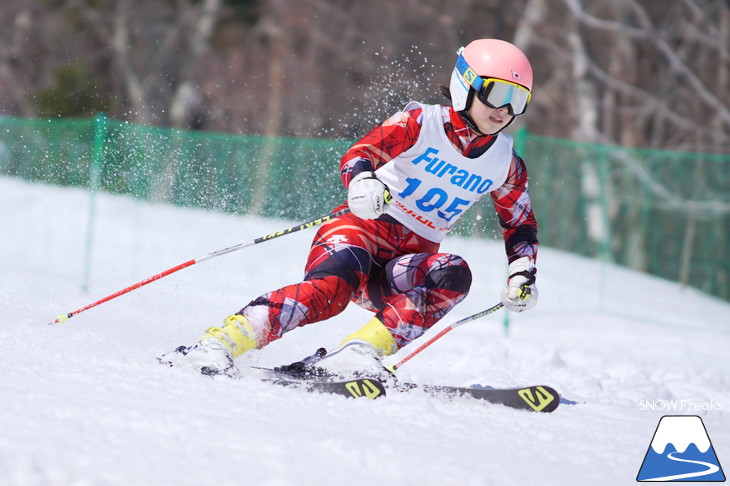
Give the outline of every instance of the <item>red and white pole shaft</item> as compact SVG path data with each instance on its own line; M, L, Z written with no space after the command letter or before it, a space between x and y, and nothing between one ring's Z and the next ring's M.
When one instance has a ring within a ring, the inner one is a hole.
M393 373L404 364L449 332L462 325L495 312L504 306L501 302L489 308L473 315L460 320L446 327L422 344L399 362L397 364L389 366L388 369Z
M72 317L80 313L109 301L183 269L204 261L252 246L286 235L316 226L337 217L341 216L350 212L349 208L343 209L305 223L298 225L267 235L217 251L208 254L185 262L116 292L86 306L72 312L59 314L57 318L48 325L63 323Z

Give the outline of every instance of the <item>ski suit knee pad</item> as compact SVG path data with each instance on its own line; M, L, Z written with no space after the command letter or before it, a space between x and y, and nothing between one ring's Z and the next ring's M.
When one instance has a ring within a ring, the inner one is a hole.
M472 274L468 265L464 259L455 255L448 255L448 265L438 261L429 268L426 278L426 288L452 291L462 294L466 296L470 289L472 281Z

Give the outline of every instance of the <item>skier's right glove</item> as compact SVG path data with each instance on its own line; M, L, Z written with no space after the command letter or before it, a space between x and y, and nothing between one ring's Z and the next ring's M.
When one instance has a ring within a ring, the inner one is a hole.
M348 205L353 214L362 219L375 219L385 213L392 199L387 186L377 179L373 172L368 171L357 174L351 181L348 188Z
M537 304L538 294L535 284L535 279L536 269L534 260L529 257L522 257L509 264L509 274L507 287L504 288L501 293L503 305L509 310L515 312L520 312L531 309Z

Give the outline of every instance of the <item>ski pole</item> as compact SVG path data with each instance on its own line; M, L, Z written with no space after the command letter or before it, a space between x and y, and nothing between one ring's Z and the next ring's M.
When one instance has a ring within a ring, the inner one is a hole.
M65 322L72 317L82 312L97 306L169 275L183 269L204 261L255 245L286 235L316 226L337 217L341 216L350 212L349 208L343 209L305 223L287 228L283 230L223 249L202 256L182 263L178 265L123 289L75 311L67 313L61 313L54 321L49 323L49 325Z
M388 366L387 369L393 373L404 364L443 336L457 327L495 312L503 307L503 303L501 302L490 308L460 320L451 324L443 329L408 355L395 365Z

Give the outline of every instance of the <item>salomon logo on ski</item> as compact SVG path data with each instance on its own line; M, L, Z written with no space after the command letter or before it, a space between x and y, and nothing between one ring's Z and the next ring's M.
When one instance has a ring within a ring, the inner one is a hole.
M381 389L370 380L366 379L356 380L345 383L345 387L352 397L358 398L364 396L371 399L377 398L382 394Z
M534 411L540 411L544 409L555 400L555 396L543 387L540 386L519 389L518 394Z

